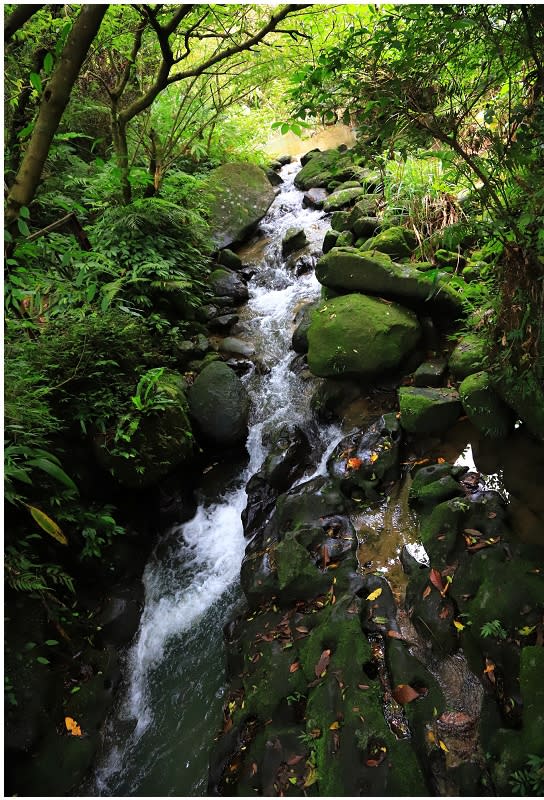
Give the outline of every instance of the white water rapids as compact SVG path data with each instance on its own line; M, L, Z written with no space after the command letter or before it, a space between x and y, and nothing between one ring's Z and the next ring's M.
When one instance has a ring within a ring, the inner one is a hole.
M192 520L167 532L144 571L145 605L138 634L126 660L126 692L107 725L104 751L88 793L107 796L136 795L159 796L206 795L207 755L220 722L223 676L222 628L240 599L238 580L245 544L240 516L246 504L245 484L267 457L262 435L287 422L307 426L310 420L309 399L313 383L298 377L289 367L295 355L290 348L295 310L301 302L318 298L320 287L312 272L297 279L281 258L281 241L288 227L304 227L312 249L318 251L328 224L322 212L302 208L302 193L292 185L299 164L282 168L283 185L261 227L267 243L258 261L249 261L256 273L250 283L250 300L241 313L244 329L241 336L253 344L261 367L244 378L251 400L250 430L247 445L250 461L235 481L222 488L213 502L203 501ZM340 437L340 430L333 427L320 430L320 460L314 474L324 469L325 457Z

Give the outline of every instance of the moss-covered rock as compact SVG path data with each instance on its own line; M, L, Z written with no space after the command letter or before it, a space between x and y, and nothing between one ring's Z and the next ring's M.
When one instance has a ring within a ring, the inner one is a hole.
M331 221L331 226L332 230L339 233L344 231L349 230L349 212L343 211L336 211L332 214Z
M518 380L512 379L506 380L499 378L493 378L493 386L502 399L524 423L531 434L541 442L544 442L544 389L534 378L530 381L526 379Z
M334 247L336 246L339 235L340 235L338 231L334 230L329 230L325 235L323 242L322 249L324 254L330 251Z
M287 230L282 240L282 254L284 258L295 251L304 247L308 242L305 232L303 228L292 227Z
M363 218L371 217L375 218L379 203L379 199L377 195L373 194L367 194L359 199L354 206L348 213L348 223L350 228L354 229L355 223Z
M375 250L389 255L395 258L402 258L410 256L415 246L414 236L407 228L400 226L393 226L382 231L366 241L364 245L360 248L362 251Z
M223 362L216 361L208 365L197 377L189 393L189 402L190 414L196 425L203 441L220 446L234 446L242 443L246 439L249 408L249 399L245 388L236 374Z
M405 300L414 304L426 302L435 306L440 306L457 315L462 313L462 297L439 278L436 282L430 277L407 264L403 265L394 263L388 255L374 250L362 251L349 247L335 247L321 258L316 265L316 276L321 283L328 287L343 291L370 293L394 299L401 303Z
M443 359L430 359L419 366L414 373L414 385L417 386L437 387L442 385L447 367L447 362Z
M348 180L352 180L356 175L354 168L354 156L348 152L342 152L336 149L315 152L298 173L295 178L295 186L303 191L315 187L328 188L332 182L336 181L341 183Z
M400 306L360 295L347 295L322 303L321 308L314 312L308 332L308 365L314 374L321 377L337 377L343 375L357 375L366 377L397 368L407 354L415 348L421 335L416 315Z
M96 435L94 442L97 459L100 465L114 476L121 485L132 488L140 488L152 486L176 467L190 462L194 451L194 444L192 428L188 415L188 407L186 395L186 383L182 375L165 369L154 385L155 396L161 400L161 407L140 413L133 412L132 421L138 425L127 443L119 444L110 433Z
M340 233L337 239L335 246L340 247L351 246L353 243L353 239L354 239L352 231L345 231Z
M246 283L239 274L232 270L225 267L219 267L210 274L209 279L210 287L216 298L216 302L220 301L222 304L233 305L237 305L248 301L249 294Z
M461 415L462 409L458 394L455 390L434 388L410 387L404 386L399 389L400 418L402 427L409 433L424 435L442 434L451 427Z
M365 189L359 186L355 188L340 188L335 191L324 201L323 208L325 212L331 212L341 210L352 206L356 200L367 193Z
M486 436L497 438L505 437L513 429L514 419L511 410L503 403L493 387L489 373L482 371L471 375L464 379L459 387L459 393L465 412L474 426Z
M486 356L485 343L482 338L475 334L468 334L460 339L450 356L448 363L449 369L456 378L463 379L472 374L483 370L485 367Z
M455 269L459 270L465 267L467 262L466 258L462 254L444 249L440 249L435 252L435 257L436 261L439 266L453 270Z
M245 163L232 163L223 165L210 172L206 191L213 197L210 209L210 219L212 223L212 238L217 248L227 247L231 244L245 240L265 214L273 201L275 196L273 188L264 170L257 166Z
M361 238L366 239L375 235L376 232L380 225L379 219L375 216L360 216L352 222L352 230L357 240Z

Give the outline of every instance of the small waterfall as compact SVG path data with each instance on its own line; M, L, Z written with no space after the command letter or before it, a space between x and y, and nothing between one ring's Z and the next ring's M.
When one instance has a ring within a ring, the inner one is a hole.
M289 368L295 353L290 349L294 311L301 302L318 298L320 287L312 272L298 278L282 259L281 243L286 230L291 226L304 227L311 248L318 250L328 225L323 212L302 208L302 193L293 186L293 179L300 165L291 164L281 170L284 183L261 227L267 245L253 264L256 272L249 286L251 299L241 313L245 336L254 344L261 369L254 369L245 379L252 406L248 441L249 463L214 502L202 502L191 522L173 527L162 539L144 571L145 603L139 631L127 658L127 687L118 709L108 723L102 760L97 768L89 793L104 796L135 795L193 796L206 794L208 752L220 718L224 680L222 628L241 598L238 577L245 546L240 515L246 504L245 484L266 458L265 435L285 422L307 425L310 421L309 400L311 386ZM319 431L323 455L314 475L323 471L326 457L341 436L338 427Z

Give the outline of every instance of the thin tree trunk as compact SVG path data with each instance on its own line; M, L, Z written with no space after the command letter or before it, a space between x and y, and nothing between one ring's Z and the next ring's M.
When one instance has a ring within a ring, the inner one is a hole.
M63 49L61 57L51 76L41 99L40 107L34 129L13 185L8 195L6 216L8 224L12 224L17 218L21 207L29 205L35 194L51 144L69 99L72 88L77 78L88 51L97 33L108 6L85 4L82 8Z

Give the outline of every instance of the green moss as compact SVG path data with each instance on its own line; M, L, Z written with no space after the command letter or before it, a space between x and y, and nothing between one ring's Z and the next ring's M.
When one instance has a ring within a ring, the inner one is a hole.
M357 199L366 194L366 189L360 187L353 188L338 189L325 200L323 208L325 212L337 211L343 209L352 205Z
M233 163L222 165L210 173L207 189L212 199L210 210L210 218L213 226L212 237L217 247L222 248L238 241L242 241L264 215L275 197L273 188L263 170L255 165L243 163Z
M455 377L462 379L469 375L482 370L485 365L486 355L486 349L484 340L476 334L469 334L461 338L449 358L449 368Z
M326 301L313 315L308 334L309 349L308 362L311 372L321 377L337 377L343 375L373 375L398 367L404 356L416 346L420 336L420 329L416 316L411 312L396 305L365 296L352 294Z
M333 149L317 153L305 164L295 178L295 186L302 190L319 187L328 188L336 181L338 185L357 176L354 170L354 154Z
M401 258L410 256L413 250L413 246L407 229L400 226L394 226L384 230L365 242L361 249L362 251L375 250L389 255L396 258Z

